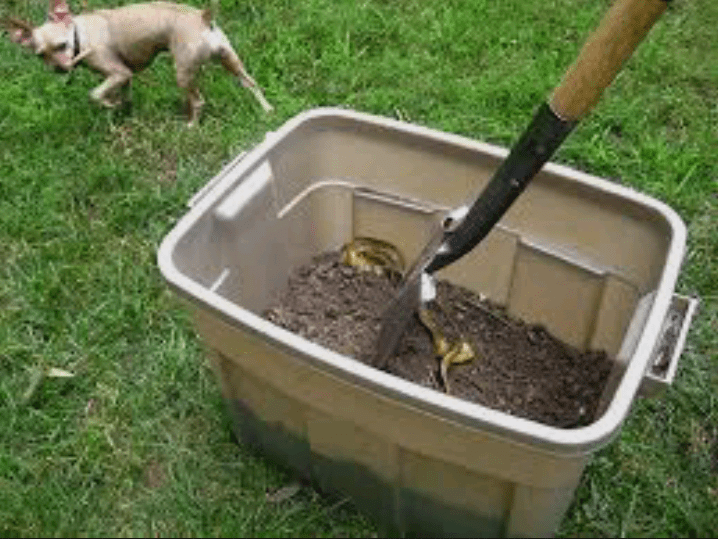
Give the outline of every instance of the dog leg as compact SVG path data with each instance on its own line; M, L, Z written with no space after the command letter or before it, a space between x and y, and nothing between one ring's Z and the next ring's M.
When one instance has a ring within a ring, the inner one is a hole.
M188 117L188 126L191 127L195 126L199 118L200 114L205 102L196 86L190 86L186 90Z
M190 67L184 67L176 66L177 76L177 86L185 91L186 99L186 109L188 117L188 127L196 125L205 102L194 81L195 70Z
M90 94L91 99L97 103L109 108L113 108L120 104L120 100L116 99L112 100L108 98L111 94L123 86L127 85L131 80L132 74L128 69L121 71L115 71L108 75L105 81L91 91Z
M74 68L77 64L94 51L91 47L72 59L70 64L70 68Z
M273 107L266 99L263 93L255 81L247 72L242 62L229 43L223 33L223 38L217 53L224 68L235 76L244 87L250 90L262 107L264 111L268 113L273 111Z

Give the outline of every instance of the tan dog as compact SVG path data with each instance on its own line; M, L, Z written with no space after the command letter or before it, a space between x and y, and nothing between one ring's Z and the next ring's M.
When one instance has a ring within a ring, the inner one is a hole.
M248 73L223 32L212 22L210 11L166 2L154 2L94 11L75 16L71 15L66 0L50 0L49 20L39 27L10 17L7 22L12 40L29 48L57 70L69 71L82 61L107 77L104 81L90 92L90 97L96 102L109 107L115 107L119 102L115 95L119 89L129 85L133 74L147 67L160 51L169 50L174 59L177 85L185 91L190 125L196 123L204 101L195 84L195 76L199 67L212 58L218 58L224 67L252 92L266 112L273 110L254 80Z

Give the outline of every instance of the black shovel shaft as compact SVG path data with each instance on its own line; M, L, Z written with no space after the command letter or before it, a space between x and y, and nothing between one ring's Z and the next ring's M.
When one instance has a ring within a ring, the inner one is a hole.
M541 106L529 125L479 197L472 205L466 216L455 229L447 231L441 246L425 271L432 273L453 262L468 252L480 242L503 215L530 181L557 149L578 121L593 108L635 49L667 7L668 0L616 0L587 41L546 104Z
M551 157L576 124L559 118L546 102L538 109L531 122L476 201L472 205L462 222L455 230L446 233L442 248L426 268L426 273L432 273L455 261L474 248L490 231L541 168Z

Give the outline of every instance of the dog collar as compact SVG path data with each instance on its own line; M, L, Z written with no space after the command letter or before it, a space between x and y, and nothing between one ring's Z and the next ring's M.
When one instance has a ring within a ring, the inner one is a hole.
M77 24L73 24L73 40L74 44L73 51L73 59L77 57L80 54L81 50L80 44L79 33L77 28Z
M79 35L78 25L73 21L72 25L72 29L68 29L67 40L67 46L66 53L68 56L70 61L74 60L81 52L80 38Z

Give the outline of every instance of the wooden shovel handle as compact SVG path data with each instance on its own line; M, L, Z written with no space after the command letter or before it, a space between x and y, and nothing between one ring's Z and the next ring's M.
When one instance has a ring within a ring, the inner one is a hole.
M554 114L567 121L576 121L590 111L599 100L605 88L609 86L623 65L657 20L666 9L669 0L617 0L605 15L599 26L590 37L583 47L574 63L569 67L563 79L550 98L549 104Z

